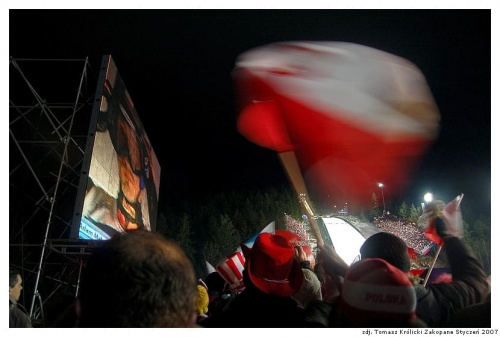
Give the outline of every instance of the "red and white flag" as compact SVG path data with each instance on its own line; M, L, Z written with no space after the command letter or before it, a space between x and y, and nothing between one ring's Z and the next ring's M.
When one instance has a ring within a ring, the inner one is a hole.
M418 253L413 249L414 248L408 247L407 251L408 251L409 258L412 260L414 260L418 257Z
M244 255L240 252L236 252L231 254L225 259L220 262L216 267L217 271L229 285L231 291L236 292L241 292L244 288L243 277L243 273L245 262Z
M430 240L441 246L444 244L443 240L437 233L435 225L435 219L437 215L442 218L446 226L446 231L450 234L457 237L463 237L463 223L462 216L460 208L460 204L462 200L464 195L461 194L444 206L442 210L437 210L435 213L428 217L428 226L424 232L425 236Z
M362 45L340 42L281 42L249 50L238 57L233 73L239 101L238 131L251 142L278 152L294 151L308 189L318 197L333 204L370 204L372 193L377 191L377 182L383 182L386 203L406 186L416 165L437 136L440 118L438 110L423 74L414 64L400 57Z

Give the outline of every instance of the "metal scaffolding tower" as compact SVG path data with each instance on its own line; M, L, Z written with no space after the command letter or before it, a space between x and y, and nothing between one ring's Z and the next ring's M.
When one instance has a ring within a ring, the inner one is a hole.
M82 265L96 243L70 239L69 235L74 206L89 127L98 74L92 74L88 59L18 59L10 57L9 72L9 263L21 271L24 288L19 302L26 307L35 326L42 326L51 317L45 317L51 306L61 306L64 298L74 298L77 294Z

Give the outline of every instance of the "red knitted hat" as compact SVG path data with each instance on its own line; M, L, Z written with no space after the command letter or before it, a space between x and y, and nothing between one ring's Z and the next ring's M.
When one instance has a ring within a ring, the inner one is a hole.
M386 324L396 326L416 318L416 296L414 288L406 274L383 259L375 258L367 258L353 264L346 274L342 290L340 305L341 314L344 324L355 327L382 326Z

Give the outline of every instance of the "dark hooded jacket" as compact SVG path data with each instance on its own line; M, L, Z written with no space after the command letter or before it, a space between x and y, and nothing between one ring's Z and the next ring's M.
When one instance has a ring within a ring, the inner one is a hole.
M429 284L425 286L419 285L415 287L417 298L417 315L431 327L443 327L452 316L466 307L484 302L488 296L489 290L489 286L486 275L480 262L475 256L470 247L457 237L445 237L443 246L446 252L451 270L452 278L452 282L448 283Z

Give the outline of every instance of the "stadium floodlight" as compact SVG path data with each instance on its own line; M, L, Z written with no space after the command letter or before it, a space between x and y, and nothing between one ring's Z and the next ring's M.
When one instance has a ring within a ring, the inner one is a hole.
M385 202L384 193L383 189L384 185L383 183L378 183L378 186L381 190L383 202L383 215L385 215Z

